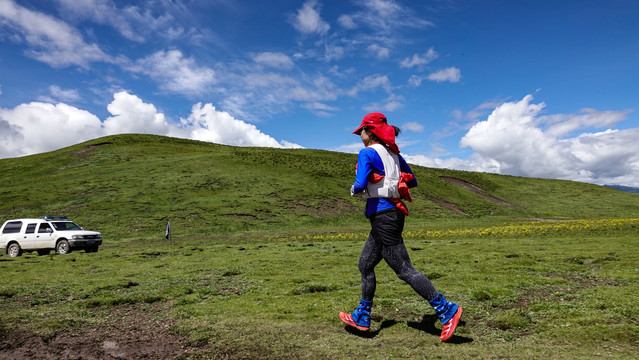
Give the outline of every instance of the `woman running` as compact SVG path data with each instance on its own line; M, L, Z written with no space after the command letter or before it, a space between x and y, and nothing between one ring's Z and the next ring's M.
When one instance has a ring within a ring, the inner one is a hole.
M451 337L461 317L462 307L447 300L435 288L428 278L413 267L402 238L405 217L408 211L401 199L410 200L408 188L418 186L410 168L399 152L395 139L399 132L399 128L389 125L385 116L380 113L370 113L365 116L361 124L353 133L360 135L363 142L366 147L359 152L355 181L350 194L364 193L367 199L365 213L371 224L371 231L364 245L358 264L361 275L361 286L362 296L359 307L352 313L339 312L340 319L345 323L360 330L370 330L372 304L376 288L375 267L383 259L394 270L398 277L407 283L433 307L443 326L440 340L445 341Z

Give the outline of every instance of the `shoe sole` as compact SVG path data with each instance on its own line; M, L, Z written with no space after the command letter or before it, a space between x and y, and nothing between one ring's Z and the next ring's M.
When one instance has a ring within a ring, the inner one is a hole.
M357 325L353 320L351 314L343 312L340 312L339 315L340 319L346 324L359 330L366 331L370 330L370 327L365 327Z

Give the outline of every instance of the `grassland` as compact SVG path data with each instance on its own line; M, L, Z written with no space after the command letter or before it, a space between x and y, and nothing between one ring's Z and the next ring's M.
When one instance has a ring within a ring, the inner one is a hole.
M356 262L369 226L361 214L362 200L348 196L355 156L322 151L239 148L150 136L133 135L104 138L54 152L22 158L0 160L0 219L65 214L88 228L101 231L106 241L98 253L74 252L66 256L29 254L16 259L0 256L0 358L173 358L206 359L447 358L462 359L605 358L634 359L639 349L639 219L638 196L589 184L413 167L421 184L414 192L404 238L415 267L425 273L448 298L464 305L464 316L456 334L447 344L437 339L441 328L430 307L382 263L377 270L378 285L371 332L352 331L341 324L336 313L353 310L359 298L359 275ZM481 188L493 201L445 180L456 178ZM163 238L167 219L175 234L169 242Z
M363 199L350 196L348 191L354 176L356 155L324 151L299 149L242 148L148 135L121 135L98 139L53 152L26 157L0 160L0 219L49 215L66 215L82 225L100 230L116 242L131 238L150 238L162 236L168 220L176 236L226 236L243 232L308 231L357 227L364 232L368 226L362 217ZM414 201L410 206L415 223L463 219L468 222L520 218L577 219L628 217L639 215L639 196L595 185L558 180L536 179L412 166L420 184L412 193ZM499 204L447 181L446 177L459 179L472 184L510 205Z

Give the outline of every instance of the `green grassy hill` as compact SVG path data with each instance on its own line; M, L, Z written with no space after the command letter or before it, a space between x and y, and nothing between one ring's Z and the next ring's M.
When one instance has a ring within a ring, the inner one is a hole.
M162 236L168 219L175 236L220 236L248 231L261 232L288 232L343 228L364 229L369 227L362 215L364 199L348 195L355 171L356 155L317 150L232 147L188 140L148 135L116 135L97 139L52 152L25 157L0 160L0 222L10 218L55 215L68 216L83 226L103 232L107 238L116 239ZM581 218L638 217L639 213L639 196L601 186L567 181L536 179L412 166L420 185L412 191L414 201L409 206L411 214L408 226L420 227L465 218L473 221L536 218L570 219Z
M439 339L441 326L430 306L385 265L376 267L377 284L371 332L359 332L345 326L338 318L339 311L351 311L360 299L361 285L357 262L369 225L362 215L364 200L350 196L356 155L324 151L234 147L148 135L124 135L101 138L49 153L0 161L0 219L62 214L104 234L105 243L98 253L75 252L63 256L28 253L14 259L0 254L0 304L0 354L8 358L89 358L94 357L204 359L340 359L345 358L422 359L426 356L443 359L636 358L639 346L639 286L637 234L639 195L590 184L414 167L419 183L404 234L412 262L449 299L463 305L464 315L453 338L443 345ZM162 241L167 220L171 220L175 241ZM536 218L585 220L553 222L521 221Z

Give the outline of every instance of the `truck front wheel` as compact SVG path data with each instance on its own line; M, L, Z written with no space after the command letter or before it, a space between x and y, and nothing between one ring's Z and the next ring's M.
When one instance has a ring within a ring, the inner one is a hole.
M9 245L7 249L7 253L9 257L14 258L20 256L22 253L22 251L18 243L13 243Z
M70 245L68 241L63 239L58 242L56 246L56 250L57 254L62 255L70 253L71 251Z

